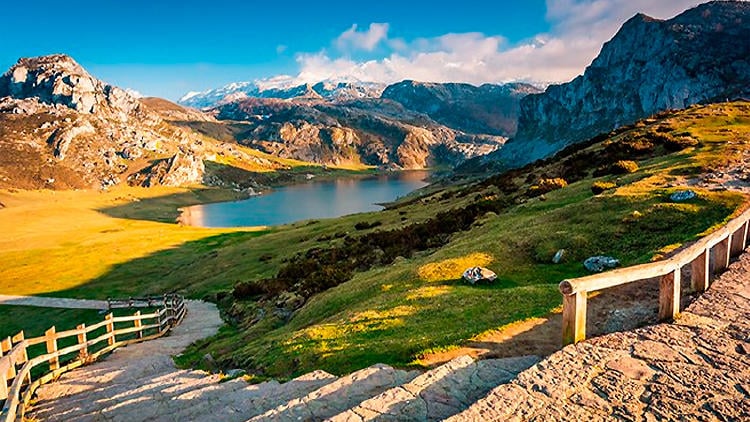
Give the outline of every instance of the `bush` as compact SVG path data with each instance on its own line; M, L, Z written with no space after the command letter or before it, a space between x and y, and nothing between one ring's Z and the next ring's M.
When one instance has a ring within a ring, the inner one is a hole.
M568 185L567 181L561 178L544 178L539 180L537 184L532 186L529 190L529 196L538 196L567 186Z
M360 222L356 223L354 227L357 230L364 230L376 227L382 225L382 222L378 221L372 222L374 223Z
M682 136L678 137L670 137L664 140L664 145L667 150L675 152L680 151L687 148L696 146L700 143L696 139L686 136Z
M628 160L621 160L616 162L611 166L610 170L612 174L627 174L636 172L640 168L636 162Z
M267 262L273 259L273 255L269 253L267 253L260 256L259 259L260 262Z
M608 190L613 189L617 187L616 183L609 182L597 181L592 184L591 189L592 193L596 195L600 194Z

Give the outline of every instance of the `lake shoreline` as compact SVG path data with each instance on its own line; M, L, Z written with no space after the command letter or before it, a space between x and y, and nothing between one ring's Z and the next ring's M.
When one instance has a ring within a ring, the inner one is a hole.
M429 185L430 170L405 170L403 171L383 171L375 173L321 177L312 177L305 180L279 186L257 194L247 194L230 200L188 205L176 209L179 213L175 220L178 225L209 228L250 228L267 227L294 223L311 219L332 218L353 214L377 211L399 199ZM249 205L256 204L255 214L241 208L248 202L256 199L260 200ZM225 220L216 216L217 210L222 208L233 211L225 211ZM264 214L266 219L260 217L254 218L247 215ZM274 199L283 200L283 205L274 203ZM329 197L327 203L320 195ZM275 208L277 212L268 212ZM300 203L305 205L300 209ZM356 200L359 195L361 200Z

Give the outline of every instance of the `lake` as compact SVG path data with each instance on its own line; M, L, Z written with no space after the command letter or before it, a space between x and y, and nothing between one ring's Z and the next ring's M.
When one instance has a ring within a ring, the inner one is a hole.
M430 173L426 171L409 171L363 178L341 178L325 181L311 180L305 183L278 188L262 195L238 201L206 204L182 208L181 223L203 227L235 227L279 225L309 219L329 218L352 214L379 210L384 207L376 204L392 201L428 184L424 180Z

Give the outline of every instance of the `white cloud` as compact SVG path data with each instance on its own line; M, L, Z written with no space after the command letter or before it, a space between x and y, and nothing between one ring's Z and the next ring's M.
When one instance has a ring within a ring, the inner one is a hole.
M371 23L368 30L364 31L358 31L358 26L354 24L336 39L335 44L339 50L346 52L353 50L362 50L370 52L374 50L382 41L386 40L388 36L389 24L385 23Z
M340 55L332 55L325 50L315 53L304 53L296 55L300 68L299 79L304 82L314 82L324 79L353 79L391 83L406 79L439 82L457 81L476 84L514 80L525 80L559 82L569 80L581 73L597 54L603 43L612 37L624 21L640 11L656 18L668 18L698 4L695 0L547 0L547 19L551 25L550 33L539 34L527 41L511 46L502 35L487 35L479 33L450 33L438 37L407 40L388 37L389 25L384 23L372 23L367 31L359 31L355 24L333 41ZM389 49L390 53L378 59L363 61L350 58L349 53L360 51L372 52L381 45Z
M143 98L144 96L142 93L134 89L130 88L126 88L125 91L127 93L133 97L136 98Z

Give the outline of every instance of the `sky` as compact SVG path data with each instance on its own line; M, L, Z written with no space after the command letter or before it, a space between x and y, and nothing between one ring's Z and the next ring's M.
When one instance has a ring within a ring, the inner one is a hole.
M313 83L326 79L349 79L390 83L408 79L437 82L497 83L511 81L565 82L580 74L626 20L640 11L656 18L669 18L702 2L697 0L613 0L423 1L419 0L335 1L203 1L131 0L65 1L33 0L29 2L9 2L3 5L3 41L0 45L0 69L10 68L18 58L56 53L68 53L96 77L147 96L158 96L175 100L187 92L215 88L228 83L288 75L296 81Z

